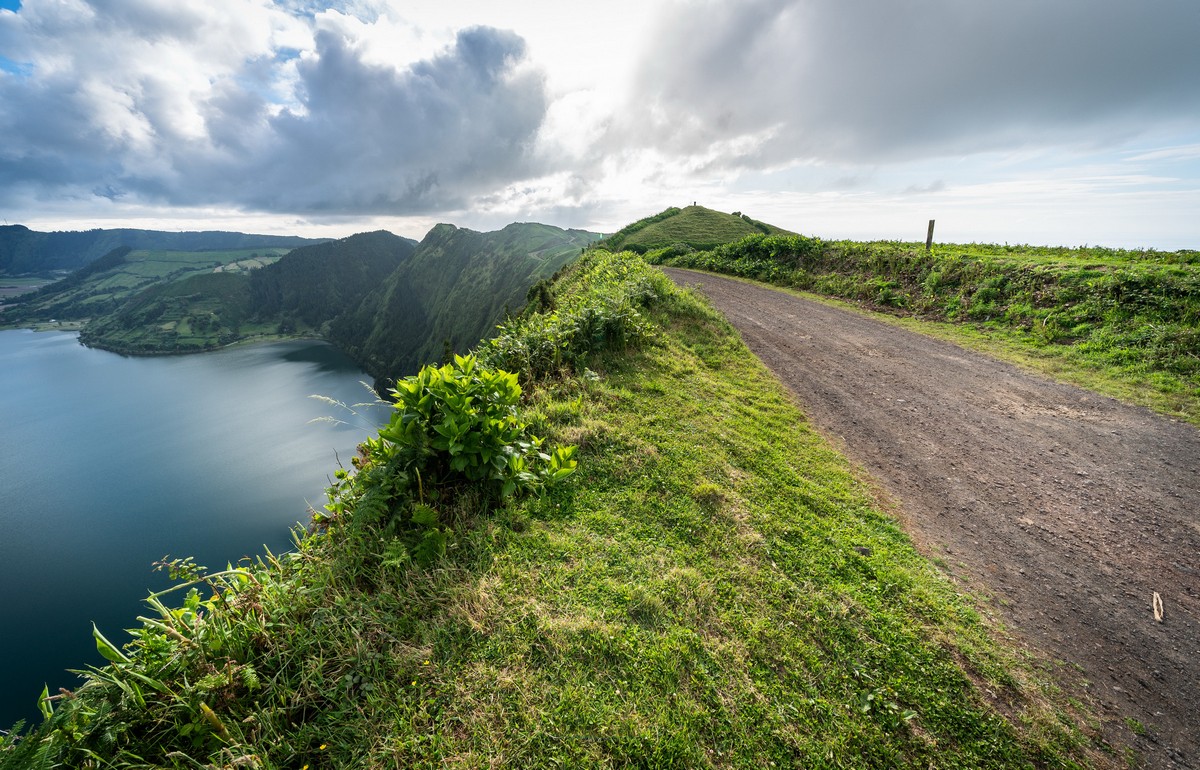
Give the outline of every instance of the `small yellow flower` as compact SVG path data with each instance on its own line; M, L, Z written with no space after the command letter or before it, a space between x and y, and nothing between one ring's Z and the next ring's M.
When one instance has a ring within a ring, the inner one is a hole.
M430 665L430 661L429 660L425 660L423 664L423 665L427 666Z
M323 751L326 750L327 746L327 744L322 744L319 746L319 750Z
M415 681L414 679L411 683L412 686L415 686L417 683L416 679Z

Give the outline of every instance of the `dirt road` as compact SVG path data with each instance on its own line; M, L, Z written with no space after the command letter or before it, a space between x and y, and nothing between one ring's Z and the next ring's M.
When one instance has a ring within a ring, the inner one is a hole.
M969 591L994 597L1005 624L1035 648L1081 668L1090 698L1099 708L1107 736L1136 749L1146 767L1200 769L1200 430L1080 389L1049 382L992 359L860 315L721 277L670 268L667 272L678 284L697 285L739 330L746 343L793 392L819 429L844 441L845 452L865 467L899 503L905 527L925 554L941 559ZM1152 603L1157 591L1164 618L1157 622Z

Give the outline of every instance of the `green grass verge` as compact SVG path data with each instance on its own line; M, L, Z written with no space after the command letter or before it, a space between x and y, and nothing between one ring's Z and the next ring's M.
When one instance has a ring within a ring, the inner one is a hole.
M1194 252L1168 253L1089 249L945 245L928 254L913 244L830 242L801 237L755 237L709 251L660 250L647 256L658 263L711 271L848 300L910 320L912 325L1060 378L1200 425L1200 265Z
M566 278L560 317L595 318L573 301L594 280L639 287L640 301L601 311L613 319L637 314L638 345L611 334L594 336L603 352L528 387L522 416L550 442L579 445L579 471L541 496L494 505L469 489L439 503L441 522L453 534L443 556L425 569L390 561L385 529L373 537L343 510L286 557L270 557L240 573L213 577L178 610L162 612L130 663L118 661L93 676L94 683L60 700L48 724L0 752L0 767L33 767L38 752L74 767L714 767L1078 767L1094 758L1077 713L1055 695L1046 670L1004 648L944 575L922 558L845 460L808 426L792 401L716 312L647 271L634 255L599 255ZM581 320L572 330L601 328Z
M1146 372L1142 367L1117 367L1098 362L1084 351L1072 346L1048 345L1029 340L1026 334L993 324L958 323L932 320L882 309L869 303L853 302L757 280L724 274L727 278L784 292L812 301L867 316L882 322L941 339L1010 363L1026 371L1064 383L1078 386L1134 405L1143 406L1166 416L1200 426L1200 393L1189 381L1161 372Z

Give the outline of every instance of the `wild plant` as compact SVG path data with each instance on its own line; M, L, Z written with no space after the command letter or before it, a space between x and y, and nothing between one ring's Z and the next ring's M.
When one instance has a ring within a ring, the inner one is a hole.
M600 249L587 253L561 283L565 285L556 298L554 309L549 312L536 312L511 320L497 327L495 336L481 345L476 354L488 365L516 372L528 382L580 370L591 356L604 351L636 347L654 336L654 325L644 317L643 310L670 293L669 282L663 274L650 268L642 258L630 252L615 254Z
M532 435L516 413L522 393L515 374L481 366L477 357L456 355L452 364L425 367L417 374L398 382L392 393L395 399L393 416L374 438L366 439L353 463L360 469L357 477L340 468L329 491L329 503L316 519L323 527L338 519L348 518L349 526L360 533L370 531L383 542L382 560L399 568L413 562L426 565L443 554L454 529L442 510L467 488L483 491L484 499L497 500L522 492L536 492L569 476L576 469L575 446L543 451L543 439Z

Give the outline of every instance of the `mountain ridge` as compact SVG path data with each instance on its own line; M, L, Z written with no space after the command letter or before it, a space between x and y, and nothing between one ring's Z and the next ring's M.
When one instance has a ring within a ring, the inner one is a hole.
M368 373L383 383L416 371L422 363L443 358L447 349L461 352L476 343L510 311L521 309L531 285L554 274L599 237L599 234L535 223L513 223L497 231L481 232L444 223L432 228L416 249L411 260L402 265L358 306L333 324L329 338L363 366ZM420 344L397 348L393 342L403 333Z
M155 252L119 247L3 310L6 324L68 320L81 325L80 340L86 345L134 355L201 352L245 340L297 337L325 338L346 352L386 390L388 384L452 350L463 351L487 334L507 313L523 307L530 285L551 276L602 235L527 221L485 233L444 223L434 226L420 243L382 230L270 252Z
M135 250L168 250L191 251L279 248L292 248L331 239L252 234L229 231L185 231L177 232L126 228L44 232L33 230L23 224L0 225L0 273L17 274L45 274L60 270L75 270L123 245Z

